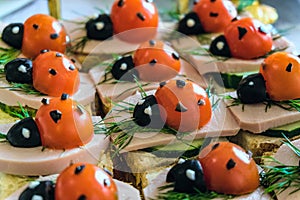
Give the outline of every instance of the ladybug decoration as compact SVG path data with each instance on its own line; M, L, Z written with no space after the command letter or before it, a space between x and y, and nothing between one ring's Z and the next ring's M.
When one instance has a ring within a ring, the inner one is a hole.
M42 101L43 105L38 110L34 119L31 117L24 118L12 126L9 130L6 137L8 141L12 146L19 147L34 147L41 146L53 149L70 149L82 146L88 143L93 137L93 133L94 133L92 121L90 114L86 111L84 107L71 99L67 94L63 94L60 98L44 99Z
M59 200L70 199L76 199L80 200L87 199L98 199L100 198L104 200L118 200L117 187L109 172L89 163L76 163L71 165L61 172L58 177L55 184L51 181L35 181L31 182L27 188L22 192L19 198L20 200L35 199Z
M12 23L5 27L2 33L2 40L9 45L17 49L21 49L23 55L28 58L32 59L39 55L40 51L44 49L48 49L62 53L64 53L68 44L70 40L67 34L65 29L60 22L56 19L48 15L42 14L37 14L28 18L24 23Z
M213 143L205 147L199 154L197 159L193 160L186 160L180 159L177 165L176 165L168 172L166 180L168 182L174 182L174 192L194 193L199 192L212 191L223 194L240 195L250 193L257 189L259 185L259 175L257 167L249 152L248 153L238 145L228 142L220 142L216 143Z
M255 103L259 103L267 100L282 101L296 99L300 98L300 90L298 86L300 83L300 58L292 54L285 52L276 52L265 59L262 63L260 67L259 73L250 75L244 78L239 84L237 91L237 95L241 102L247 104Z
M115 0L112 6L111 10L110 15L104 14L100 14L98 17L90 19L85 26L87 33L87 37L90 39L99 40L103 40L107 39L111 37L115 34L119 38L124 41L132 43L140 43L153 38L156 34L159 20L158 11L155 5L152 0Z
M196 84L188 80L170 80L170 81L161 83L155 94L147 97L143 99L135 106L133 114L134 121L141 126L146 126L150 128L158 128L162 124L181 132L188 132L196 130L206 125L210 121L212 113L211 105L209 99L205 90Z
M224 31L224 35L221 35L214 39L211 43L209 50L212 54L218 56L231 57L243 59L253 59L258 58L264 56L271 51L273 42L271 32L267 29L265 25L258 21L254 19L250 18L244 18L240 19L236 19L226 27Z
M236 9L234 5L231 1L227 0L195 0L194 2L193 11L185 15L184 18L179 21L178 27L178 31L184 34L189 35L197 35L203 33L214 33L223 32L226 27L230 24L233 19L237 17L237 13Z
M133 81L136 76L140 80L148 82L159 82L168 80L174 77L180 72L181 66L180 58L178 54L172 47L165 43L159 40L149 40L149 41L142 43L138 48L133 54L133 56L124 56L119 59L113 64L111 72L113 77L118 80L122 80Z
M75 66L75 61L66 57L65 55L59 52L55 51L42 50L40 54L36 58L34 61L24 58L17 58L9 62L5 65L4 69L6 76L6 80L9 82L22 83L33 84L33 87L41 93L51 96L59 96L63 93L66 93L72 95L78 91L80 80L78 69Z

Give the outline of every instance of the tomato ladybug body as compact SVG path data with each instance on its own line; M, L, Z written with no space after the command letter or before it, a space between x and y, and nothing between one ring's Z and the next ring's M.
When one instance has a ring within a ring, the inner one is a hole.
M229 24L224 31L224 35L222 35L213 40L211 44L209 49L212 54L222 56L233 57L243 59L251 59L258 58L265 55L271 51L273 42L272 37L270 31L266 28L264 24L254 19L248 18L241 18L243 19L236 20Z
M23 55L30 59L34 58L39 55L40 51L44 49L48 49L59 52L64 53L66 49L67 44L69 41L66 31L60 22L54 18L48 15L42 14L37 14L30 17L26 20L24 24L14 23L7 26L3 31L3 41L16 48L21 49Z
M59 96L63 93L66 93L72 95L77 92L79 87L80 81L79 73L76 67L74 62L68 58L64 54L54 51L44 51L33 61L32 74L33 84L34 88L44 94L51 96Z
M265 80L266 88L268 94L270 99L278 101L295 99L300 98L300 90L299 86L300 82L300 58L294 55L284 52L277 52L267 57L262 64L260 68L260 72Z
M140 43L153 38L156 34L159 20L158 11L155 5L152 1L148 0L115 0L111 9L111 19L113 24L114 34L118 34L116 36L125 41L132 43Z
M138 72L140 80L151 82L159 82L168 80L176 76L179 72L181 67L180 58L177 52L172 48L168 45L161 41L155 40L150 40L149 42L145 42L139 46L139 47L135 52L133 56L136 69Z
M208 33L214 33L223 32L224 30L231 22L237 15L237 12L232 2L227 0L203 0L199 1L194 1L193 11L187 14L179 23L178 30L183 33L189 35L193 34Z
M212 113L211 106L209 99L204 89L199 86L191 81L175 80L169 80L165 85L161 85L162 87L158 88L155 94L156 99L160 107L160 112L163 119L166 118L166 125L179 131L184 132L193 131L202 127L210 121Z
M40 133L41 140L44 147L55 149L69 149L78 147L87 144L93 137L93 127L92 120L90 115L83 106L74 101L65 94L60 97L62 98L43 99L42 101L43 105L39 108L36 114L35 120Z
M83 200L83 199L96 200L100 199L105 200L117 200L118 198L117 191L117 187L110 175L105 171L94 165L86 163L75 163L68 167L62 172L60 174L57 179L56 183L55 192L55 200L70 200L74 199Z
M259 175L257 167L254 161L251 157L251 155L247 154L244 149L237 145L229 142L220 142L218 143L214 143L209 145L202 150L199 155L198 158L202 166L205 181L207 189L220 193L238 195L250 193L257 189L259 185Z

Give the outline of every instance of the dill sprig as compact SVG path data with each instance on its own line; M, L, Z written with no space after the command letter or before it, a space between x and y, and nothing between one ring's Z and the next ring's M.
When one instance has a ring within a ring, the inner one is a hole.
M242 11L247 7L253 4L255 0L248 0L244 1L246 0L242 0L240 1L239 2L239 3L237 7L237 11L240 12Z
M29 84L17 83L12 83L14 82L10 83L10 86L4 87L0 87L0 89L8 89L12 91L19 91L25 93L25 94L34 95L40 96L43 95L43 94L36 90L33 86L34 85Z
M104 83L106 83L112 80L116 80L112 77L109 77L109 75L111 72L113 66L115 62L121 58L121 57L125 55L126 54L122 55L117 54L113 54L111 55L112 57L111 61L105 61L98 64L99 67L106 67L104 73L104 79L98 83L98 85ZM113 83L117 83L120 81L113 81L115 82L111 82Z
M3 65L16 58L17 58L17 57L21 52L20 50L13 48L6 48L0 47L0 65Z
M68 48L70 49L67 50L72 51L78 51L83 52L84 49L86 45L89 40L90 39L86 36L82 36L84 37L77 38L72 41L73 44L75 44Z
M166 185L159 188L159 193L155 198L155 199L160 200L171 200L175 199L194 200L200 200L198 199L204 200L208 200L216 198L225 199L230 199L235 198L233 197L235 196L231 195L220 194L212 191L202 192L196 189L195 188L195 193L187 194L189 193L183 193L175 192L172 190L170 189L174 188L174 184L172 183L167 185Z

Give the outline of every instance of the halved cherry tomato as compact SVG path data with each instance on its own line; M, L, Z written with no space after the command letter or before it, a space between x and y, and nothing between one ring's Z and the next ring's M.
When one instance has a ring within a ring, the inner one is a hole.
M194 8L193 6L193 11L196 12L199 18L205 32L212 33L223 32L226 26L230 24L232 19L233 19L237 16L237 12L232 2L231 2L227 0L202 0L200 1L195 1Z
M229 142L219 142L217 143L213 143L204 148L200 153L198 157L203 169L204 178L207 188L208 189L220 193L238 195L249 193L254 191L259 185L259 175L257 167L254 161L251 157L251 155L247 154L244 149L237 145Z
M57 179L55 190L55 199L58 200L69 200L67 199L74 200L82 200L86 199L91 200L117 200L118 198L117 191L117 187L110 175L105 171L94 165L86 163L75 163L68 167L62 172L60 174Z
M66 49L67 43L67 35L65 30L61 23L56 19L48 15L42 14L37 14L30 17L25 21L24 26L24 33L22 42L22 46L21 50L24 55L29 58L34 58L39 54L42 49L47 49L64 53Z
M159 19L158 15L158 11L155 5L152 1L148 0L115 0L111 10L111 19L113 23L114 31L115 34L119 34L116 36L125 41L133 43L140 43L152 39L156 35L158 24Z
M135 68L138 72L140 80L151 82L159 82L168 80L176 76L180 70L181 66L180 59L178 53L172 48L168 45L161 41L157 40L151 40L141 44L135 52L133 56L134 60Z
M260 57L265 55L272 50L272 37L269 31L265 27L265 25L258 21L250 18L242 18L231 23L224 31L224 35L228 44L232 57L240 58L245 59L251 59Z
M32 73L33 84L34 88L42 93L46 94L50 96L61 96L62 93L66 93L72 95L77 92L79 87L80 81L79 73L73 61L68 58L64 55L58 52L54 51L45 51L38 56L33 62Z
M93 127L92 120L90 115L83 106L74 101L65 94L63 94L61 98L43 99L43 105L38 109L35 120L39 130L42 143L44 147L55 149L69 149L78 147L87 144L93 137Z
M266 89L270 99L280 101L284 100L288 100L300 98L300 58L294 55L284 52L277 52L267 57L262 64L260 68L260 72L265 80L266 85Z
M193 131L205 125L210 121L212 113L211 105L209 99L205 90L196 84L190 81L178 80L169 80L165 85L161 83L161 87L156 91L155 96L157 101L160 106L160 112L163 119L166 119L166 125L179 131L184 132Z

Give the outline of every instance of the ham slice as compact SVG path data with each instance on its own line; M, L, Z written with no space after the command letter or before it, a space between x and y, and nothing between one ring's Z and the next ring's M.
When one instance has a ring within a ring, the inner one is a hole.
M114 179L114 181L116 184L118 192L118 199L123 200L138 200L142 199L140 197L139 191L128 184L125 183ZM14 200L18 199L20 195L28 186L28 184L16 191L5 200ZM58 175L52 175L50 176L42 177L38 179L39 181L50 180L56 180L56 179Z
M12 86L6 81L5 77L0 77L0 102L5 104L9 106L18 106L18 102L20 102L22 106L27 106L32 108L37 109L41 106L41 102L42 98L52 98L48 96L41 96L26 94L23 92L17 91L13 91L9 89ZM81 104L85 106L90 104L90 103L94 101L96 91L94 85L88 74L82 73L80 73L80 84L79 89L72 97L73 99L77 101Z
M101 155L102 151L106 150L110 142L108 138L103 134L96 134L93 138L89 143L84 146L73 149L67 150L63 150L43 149L43 147L27 148L17 148L12 146L7 142L0 142L0 171L4 173L19 175L33 176L46 175L52 174L59 173L71 163L74 162L87 162L97 164ZM7 124L5 125L0 125L0 132L5 134L13 124ZM98 122L102 119L99 117L93 117L93 122Z
M248 104L244 105L244 110L243 105L231 106L233 101L231 100L225 100L226 105L231 107L229 109L233 115L240 125L241 129L249 131L253 133L258 134L269 129L295 122L300 120L300 112L295 110L296 111L289 111L279 107L280 106L273 105L265 111L266 105L262 103L256 104ZM236 97L236 93L229 93L230 96Z
M199 130L193 132L182 138L187 141L191 141L195 139L203 138L208 137L213 137L232 136L237 134L240 128L232 115L223 102L224 101L220 101L217 106L213 111L212 119L210 121L207 125ZM178 142L175 135L158 132L149 132L145 133L138 133L134 134L134 137L130 143L123 151L132 151L151 147L161 145L165 145L173 143ZM133 114L123 111L119 112L117 107L114 111L114 108L107 116L108 121L119 121L131 118ZM140 94L136 94L125 99L124 101L131 103L135 105L141 99ZM119 134L114 134L111 137L113 141ZM152 94L156 91L149 91L148 94ZM118 117L112 117L116 115Z

